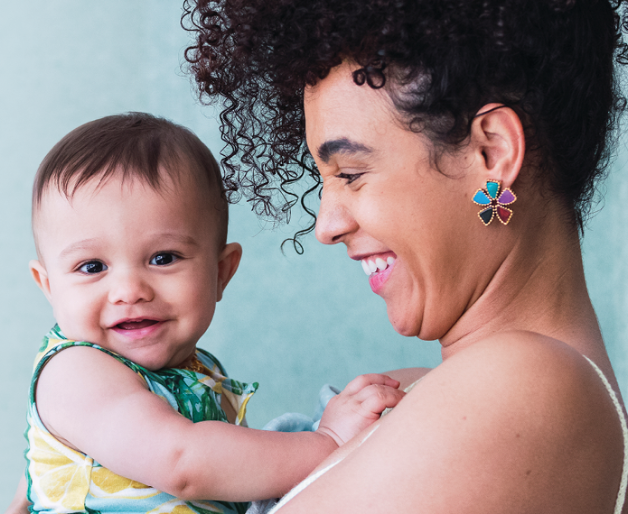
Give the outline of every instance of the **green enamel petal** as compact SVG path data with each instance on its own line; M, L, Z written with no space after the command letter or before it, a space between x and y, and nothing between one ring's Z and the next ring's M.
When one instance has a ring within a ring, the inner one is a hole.
M495 199L499 190L499 183L495 181L487 181L486 186L487 191L492 199Z

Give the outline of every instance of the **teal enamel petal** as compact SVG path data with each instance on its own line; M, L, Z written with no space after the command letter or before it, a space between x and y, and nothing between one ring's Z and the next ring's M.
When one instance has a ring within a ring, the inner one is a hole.
M486 194L481 190L478 190L475 194L472 201L480 205L488 205L491 203L490 198L488 198Z
M499 188L499 183L497 182L491 181L487 181L486 186L487 191L492 199L495 199L497 195Z

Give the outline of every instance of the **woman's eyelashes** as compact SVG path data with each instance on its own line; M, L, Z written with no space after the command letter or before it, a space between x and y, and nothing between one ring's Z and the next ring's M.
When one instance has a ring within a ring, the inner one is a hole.
M345 180L347 184L351 184L363 175L364 175L365 172L352 173L347 173L341 172L336 175L336 177Z

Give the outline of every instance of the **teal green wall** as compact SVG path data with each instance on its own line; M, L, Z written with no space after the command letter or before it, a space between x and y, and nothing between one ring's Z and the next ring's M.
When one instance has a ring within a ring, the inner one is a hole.
M53 323L51 310L29 276L27 263L35 254L30 232L30 191L32 179L40 160L58 139L81 123L109 114L133 110L163 115L194 130L217 155L221 147L213 110L197 104L188 78L179 69L188 35L179 27L180 1L116 0L89 2L82 0L33 1L29 2L4 2L0 10L0 243L3 264L0 268L0 306L2 365L0 376L0 511L7 507L23 468L25 402L32 360L42 336ZM249 422L256 428L285 411L311 412L319 386L328 382L342 386L356 374L408 366L433 366L439 362L438 344L403 338L394 332L387 321L384 303L371 292L360 265L347 259L344 247L325 248L309 236L304 257L279 251L281 241L296 230L296 226L272 232L257 220L243 204L231 210L230 239L243 243L244 255L241 267L218 307L214 323L200 344L220 357L233 377L262 384L257 396L250 404ZM628 307L628 241L626 237L628 177L624 158L618 159L609 180L605 206L589 226L584 246L590 289L625 396L628 392L628 353L625 341Z

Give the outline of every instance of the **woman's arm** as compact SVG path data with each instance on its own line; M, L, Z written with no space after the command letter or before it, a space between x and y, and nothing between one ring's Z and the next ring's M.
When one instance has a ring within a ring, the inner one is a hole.
M140 377L114 358L93 348L82 347L64 350L47 364L40 376L37 387L37 404L40 417L50 432L62 442L90 456L115 473L149 485L183 499L211 499L233 501L246 501L280 496L301 480L322 460L345 441L379 418L379 412L390 405L396 405L404 393L396 389L398 382L382 375L371 375L360 377L348 385L344 392L332 400L322 419L319 431L312 433L278 433L240 427L217 421L193 423L177 412L161 398L149 391Z
M27 499L27 488L26 479L24 475L22 475L15 495L5 514L29 514L29 510L28 508L30 504Z
M616 412L605 388L589 363L572 349L554 340L532 336L516 336L477 344L452 357L433 371L381 422L379 427L361 446L281 508L279 514L308 513L340 513L419 512L427 514L463 513L492 514L544 513L561 514L613 512L622 468L622 436Z

